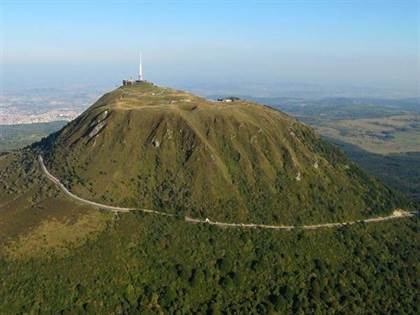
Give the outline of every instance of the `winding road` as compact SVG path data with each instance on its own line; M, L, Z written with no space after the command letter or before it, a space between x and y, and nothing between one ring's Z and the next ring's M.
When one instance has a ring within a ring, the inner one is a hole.
M354 221L331 223L326 223L314 225L302 225L298 226L292 225L271 225L247 223L231 223L212 221L208 219L200 219L192 218L187 216L184 218L186 222L198 224L206 224L224 227L251 228L259 228L268 229L287 230L300 229L313 230L323 228L330 228L339 227L356 224L357 223L371 223L404 218L412 217L418 214L417 212L409 212L401 210L395 210L391 215L383 217L378 217ZM41 168L46 177L56 185L66 195L72 199L84 204L101 209L110 210L114 212L121 212L140 211L168 217L174 217L176 215L155 210L139 208L129 208L106 205L82 198L74 194L63 185L60 180L51 174L45 166L42 156L40 154L38 158Z

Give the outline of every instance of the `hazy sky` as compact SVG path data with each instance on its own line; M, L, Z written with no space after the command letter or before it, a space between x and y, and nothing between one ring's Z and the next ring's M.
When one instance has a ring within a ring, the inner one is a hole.
M124 77L136 75L139 49L143 52L145 77L151 80L170 85L197 85L218 82L230 82L260 85L266 82L285 84L320 84L326 86L348 86L384 88L415 94L420 94L420 0L361 1L139 1L8 1L0 0L1 86L6 87L17 85L41 87L84 84L116 84Z

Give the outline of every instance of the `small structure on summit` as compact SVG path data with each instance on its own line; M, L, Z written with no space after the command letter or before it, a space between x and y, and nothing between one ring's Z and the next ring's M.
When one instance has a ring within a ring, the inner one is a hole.
M133 80L131 79L124 79L122 82L124 87L125 86L131 85L133 84Z
M123 85L123 86L127 86L135 84L144 82L143 70L142 63L142 56L140 52L139 67L138 79L133 81L130 77L130 79L125 79L122 81Z
M238 101L241 99L238 97L234 96L230 96L228 97L218 98L217 101L222 102L231 102Z

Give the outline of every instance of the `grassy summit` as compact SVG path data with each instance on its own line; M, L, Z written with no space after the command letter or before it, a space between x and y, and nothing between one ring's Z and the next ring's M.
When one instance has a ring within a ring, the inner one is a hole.
M235 101L230 103L210 101L188 93L159 87L149 83L142 83L137 85L121 87L105 95L79 117L57 133L42 142L42 149L48 168L75 193L87 199L113 205L154 209L178 214L224 221L291 224L328 222L366 217L391 211L399 202L392 192L374 179L367 176L334 147L325 142L309 127L285 114L268 107L245 101Z

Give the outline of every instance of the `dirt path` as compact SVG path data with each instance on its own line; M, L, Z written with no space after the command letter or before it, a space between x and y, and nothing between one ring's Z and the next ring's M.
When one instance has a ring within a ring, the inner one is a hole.
M367 223L382 222L382 221L412 217L418 214L417 212L409 212L397 209L391 215L383 217L378 217L354 221L331 223L326 223L315 225L303 225L299 226L254 224L250 223L231 223L212 221L208 219L198 219L189 217L185 217L186 222L198 224L206 224L224 227L251 228L258 228L282 230L303 229L311 230L323 228L329 228L340 227L348 225L352 225L358 223ZM146 213L150 213L163 216L174 217L176 216L173 214L163 212L149 209L137 208L127 208L107 205L95 202L79 197L71 192L61 183L59 179L55 177L49 172L44 163L41 154L38 158L41 168L46 177L59 187L61 191L69 197L79 202L101 209L110 210L114 212L120 212L141 211Z

